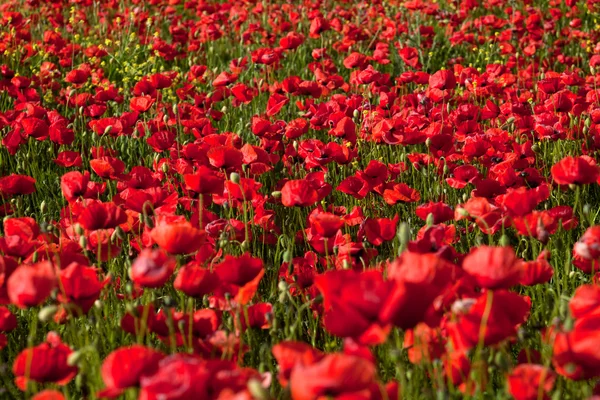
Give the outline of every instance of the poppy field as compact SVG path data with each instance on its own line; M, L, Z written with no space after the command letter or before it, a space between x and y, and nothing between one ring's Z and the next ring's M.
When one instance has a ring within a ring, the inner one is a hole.
M299 0L294 2L245 0L5 0L0 8L0 399L274 400L511 399L523 400L600 399L600 122L600 2L596 0L423 0L357 1Z

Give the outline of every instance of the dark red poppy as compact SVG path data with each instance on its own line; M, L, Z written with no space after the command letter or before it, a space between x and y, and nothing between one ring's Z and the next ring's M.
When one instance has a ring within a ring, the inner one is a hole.
M202 194L219 194L223 193L225 178L206 166L200 166L194 174L186 174L183 176L187 189Z
M162 359L158 363L158 367L153 374L145 374L140 376L140 399L200 399L207 398L208 396L211 373L206 362L197 356L181 353L171 355Z
M289 99L285 96L277 93L273 93L269 98L267 103L266 114L269 117L276 115L285 105L289 103Z
M399 216L397 214L393 219L385 218L367 218L362 224L358 234L359 240L363 233L368 242L375 246L379 246L384 243L392 240L396 237L397 229L397 224L399 220Z
M73 379L78 371L77 367L68 365L67 359L73 352L67 345L63 343L57 333L51 331L47 336L46 342L32 348L28 348L22 351L15 359L13 366L13 373L15 376L15 383L21 390L25 391L29 380L42 383L51 382L60 385L65 385Z

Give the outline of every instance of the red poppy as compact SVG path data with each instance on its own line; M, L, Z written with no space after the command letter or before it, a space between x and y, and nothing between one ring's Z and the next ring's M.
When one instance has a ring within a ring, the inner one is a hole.
M205 361L196 356L187 354L173 354L158 361L158 368L152 375L144 375L140 377L140 399L203 399L208 397L210 378L211 374Z
M463 261L462 268L468 273L475 278L478 285L483 288L490 289L509 288L518 283L523 271L522 262L516 256L512 247L500 247L480 246L472 250Z
M24 175L11 174L11 175L0 178L0 196L6 196L11 197L15 195L24 195L34 193L36 190L35 186L36 182L34 178Z
M205 166L200 166L194 174L185 174L184 177L186 188L200 194L219 194L223 193L225 178L221 176L211 169Z
M13 330L17 327L17 321L16 316L12 314L8 308L4 307L0 307L0 332L7 332Z
M63 302L76 305L79 309L76 313L87 313L95 302L99 297L102 290L108 281L103 282L98 279L97 272L95 268L90 267L74 262L60 272L60 278L62 291L59 294L59 299Z
M396 236L396 229L399 218L397 214L393 219L385 218L367 218L362 224L358 234L359 238L364 234L369 243L375 246L379 246L385 242L393 240Z
M519 326L525 322L528 316L532 301L527 297L522 297L515 293L502 290L485 292L475 299L468 299L459 300L453 306L453 310L459 314L455 322L447 322L446 327L456 351L464 351L477 346L480 342L487 346L492 346L515 335Z
M115 228L127 221L127 216L124 210L119 207L112 202L108 203L104 203L92 200L86 202L83 211L79 214L78 221L86 230L108 229Z
M269 98L267 103L266 116L270 117L277 114L282 108L284 106L289 103L289 99L285 96L277 93L273 93Z
M184 220L178 219L171 221L167 219L160 219L150 233L151 238L163 249L172 254L189 254L199 250L205 240L205 231L194 228L190 222Z
M549 253L546 249L538 255L537 260L520 263L523 270L519 282L521 285L530 286L549 282L554 274L554 270L548 261Z
M422 220L426 222L430 214L433 216L433 224L440 224L454 219L454 210L448 205L442 202L430 202L425 204L419 205L416 209L416 215Z
M318 196L317 192L313 186L312 183L305 179L301 179L299 180L291 180L287 181L281 190L281 200L283 205L287 207L299 206L302 207L310 206L314 204L318 201Z
M508 377L509 393L513 396L515 400L530 400L549 399L549 393L552 391L556 377L554 372L551 369L541 365L533 364L520 364L512 370Z
M600 286L587 284L588 285L583 285L577 288L572 298L569 303L569 308L574 319L579 319L590 316L600 315Z
M63 195L68 202L71 202L75 200L79 197L84 195L88 189L88 183L90 178L90 174L86 170L83 174L78 171L73 171L65 174L61 177L61 188Z
M130 275L133 282L143 287L155 288L160 287L168 281L176 267L176 260L172 257L168 255L163 251L158 249L149 249L147 248L142 250L131 266Z
M41 383L51 382L61 385L65 385L73 379L78 371L77 367L68 365L67 359L73 352L68 346L63 343L57 333L51 331L47 336L46 342L37 346L23 350L15 359L13 366L13 373L15 376L15 383L21 390L25 391L29 380Z
M593 315L576 320L573 329L569 332L558 332L554 339L552 363L559 374L573 380L585 380L600 377L600 354L598 351L598 343L600 343L600 315Z
M405 252L388 267L388 279L392 280L394 284L390 295L380 313L380 321L389 322L403 329L413 328L420 322L425 321L436 297L442 294L445 289L450 287L460 275L460 271L453 265L434 254L421 254L410 252Z
M279 369L278 378L279 381L282 386L287 386L293 369L296 364L313 365L325 355L318 350L303 342L283 341L274 345L271 350L273 355L277 361Z
M313 400L325 397L368 398L370 385L375 382L376 374L375 366L361 357L341 354L328 354L318 361L312 364L297 363L292 370L290 378L291 395L294 400Z
M262 259L253 257L245 252L242 256L238 257L227 255L223 261L214 267L215 272L221 283L217 289L221 294L228 293L232 295L235 302L243 305L248 303L252 298L258 289L258 285L265 272Z
M576 185L593 183L597 181L600 175L600 170L594 161L588 157L577 157L567 156L561 160L556 164L552 166L551 171L552 177L555 182L560 185L565 185L574 184Z
M379 321L379 314L382 307L385 303L392 287L392 283L384 281L380 271L370 271L359 273L349 270L340 271L329 271L315 278L315 284L322 294L324 299L324 326L331 333L337 336L354 338L363 344L379 344L384 342L389 331L389 326Z
M36 264L22 264L11 274L7 281L7 292L10 299L11 303L21 308L25 308L39 305L47 299L56 285L56 278L52 264L48 261L43 261Z
M179 269L174 282L174 288L184 293L189 296L199 298L213 291L218 285L219 281L215 274L206 268L202 267L195 262L192 262Z
M100 397L106 397L115 398L121 395L125 389L132 387L139 386L141 378L145 376L151 375L157 371L159 362L165 357L161 352L139 345L132 345L132 346L120 348L110 353L105 359L102 364L101 371L101 375L106 387L96 395Z
M334 214L325 212L318 212L309 216L309 221L311 229L314 229L316 233L325 237L330 238L334 236L344 225L344 220L340 217Z
M155 101L151 96L145 95L146 96L132 97L130 101L130 109L137 112L141 113L145 112L151 108Z
M218 146L210 149L207 154L210 164L216 168L238 168L242 166L243 160L243 153L239 150L235 148L228 146Z
M65 400L65 398L61 392L54 390L48 389L50 390L44 390L39 392L32 397L31 400Z

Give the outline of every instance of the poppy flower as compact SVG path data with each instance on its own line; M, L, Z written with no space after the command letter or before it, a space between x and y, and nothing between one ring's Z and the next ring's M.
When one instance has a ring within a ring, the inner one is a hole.
M376 374L376 369L374 365L357 356L340 354L328 354L315 363L306 365L301 362L297 363L292 370L290 378L291 395L294 400L313 400L328 396L333 397L347 397L360 398L369 394L368 390L371 384L375 382Z
M172 254L189 254L199 250L205 240L205 231L194 228L190 222L183 220L169 221L165 219L161 219L150 233L151 238L163 249Z
M278 380L282 386L287 386L293 369L296 364L312 365L322 358L324 356L322 352L303 342L287 341L283 341L274 345L271 350L273 355L277 361L278 367Z
M46 342L34 347L23 350L15 359L13 366L13 373L15 376L15 382L18 388L25 391L29 380L41 383L55 383L59 385L65 385L73 379L78 371L77 367L68 365L67 359L73 352L67 345L63 343L57 333L51 332L47 334Z
M227 293L231 294L236 302L243 305L248 303L252 298L258 289L258 285L265 272L262 259L253 257L245 252L242 256L238 257L227 255L223 261L215 266L214 270L221 283L217 289L222 294Z
M183 177L187 189L202 194L222 194L224 187L224 178L211 169L205 166L200 166L194 174L185 174Z
M367 218L362 224L358 234L359 238L364 234L368 242L375 246L379 246L385 242L393 240L396 236L396 229L399 218L397 214L393 219L385 218Z
M17 327L17 320L15 316L10 311L7 307L0 307L0 332L7 332L13 330Z
M277 93L273 93L269 98L267 103L266 114L269 117L276 115L282 108L284 106L289 103L289 99L285 96Z
M318 200L318 195L311 182L305 179L301 179L299 180L291 180L287 181L281 190L281 200L283 205L287 207L292 207L297 206L304 207L314 205Z
M21 308L26 308L39 305L47 299L56 285L56 278L52 264L48 261L43 261L36 264L22 264L11 274L6 283L7 287L7 292L10 299L11 303Z
M151 249L147 248L142 250L131 266L130 275L133 282L143 287L155 288L160 287L166 283L171 276L176 266L176 260L159 249Z
M211 374L205 361L196 356L187 354L173 354L158 361L158 367L152 375L142 375L140 378L140 399L202 399L208 397L209 385Z
M309 220L311 228L315 230L318 234L323 236L327 238L333 237L344 224L344 220L340 217L334 214L325 212L319 212L314 215L309 216Z
M82 313L87 313L95 302L99 297L102 290L108 281L103 282L98 279L97 273L95 268L90 267L74 262L64 269L60 271L60 278L62 290L59 294L59 299L63 302L77 305Z
M36 191L35 185L36 181L34 178L24 175L11 174L11 175L0 178L0 195L5 196L11 197L15 195L25 195L33 193Z
M551 167L551 174L554 181L560 185L566 185L573 184L578 185L595 183L600 175L600 170L593 160L588 157L577 157L567 156Z
M433 216L433 224L440 224L449 221L453 220L454 216L454 210L448 205L442 202L431 202L419 205L416 209L416 214L422 221L427 221L430 214Z
M115 228L127 221L127 216L124 210L113 203L104 203L92 200L85 203L85 207L81 213L79 214L78 221L85 229L89 230L108 229Z
M379 271L368 271L360 273L350 270L342 270L340 271L329 271L315 278L315 285L323 295L325 312L324 319L324 326L331 333L340 337L350 337L363 344L379 344L385 341L389 328L386 324L379 321L379 314L382 307L385 303L392 287L392 282L385 282Z
M81 172L77 171L73 171L64 174L61 178L61 188L63 195L68 202L71 202L75 200L79 197L84 195L88 189L88 183L90 179L90 175L88 171L86 171L82 174Z
M141 345L132 345L132 346L120 348L110 353L104 360L101 367L101 375L106 387L98 393L98 397L106 397L115 398L121 395L125 389L132 387L139 386L141 378L144 376L153 374L157 371L159 362L166 356L157 350L151 349Z
M44 390L39 392L32 397L31 400L65 400L65 399L64 395L60 392L55 390L48 389L50 390Z
M522 297L515 293L503 290L485 292L474 299L464 300L458 300L452 307L458 314L456 322L448 322L446 325L455 350L460 351L471 349L481 343L486 346L492 346L515 335L519 326L525 322L529 314L532 301L527 297ZM482 323L486 316L486 324Z
M144 96L132 97L130 101L130 109L137 112L141 113L145 112L151 108L155 101L152 97L146 95Z
M235 148L228 146L218 146L210 149L207 154L210 164L216 168L238 168L242 166L243 160L243 155L241 151Z
M587 284L589 285L583 285L577 288L572 298L569 303L569 308L574 319L580 319L588 316L599 315L600 313L600 286Z
M549 282L554 274L554 270L548 261L549 253L548 251L544 250L538 256L536 260L532 261L522 262L521 267L523 270L519 282L521 285L528 286Z
M570 332L558 332L555 337L553 347L553 357L552 362L557 373L572 380L585 380L593 378L600 377L600 357L597 344L600 340L600 315L591 315L591 316L578 319Z
M512 247L500 247L480 246L472 250L465 258L462 265L464 271L473 276L480 287L488 289L509 288L519 282L523 271L521 260L517 258Z
M515 400L528 400L549 399L549 393L552 391L556 377L555 373L551 369L541 365L535 364L520 364L511 371L508 377L508 381L509 393L513 396Z
M460 271L452 264L432 253L422 254L411 252L405 252L388 266L388 279L393 282L391 292L380 312L379 319L385 323L391 323L403 329L409 329L426 320L435 299L443 293L445 289L450 287L455 280L460 276Z

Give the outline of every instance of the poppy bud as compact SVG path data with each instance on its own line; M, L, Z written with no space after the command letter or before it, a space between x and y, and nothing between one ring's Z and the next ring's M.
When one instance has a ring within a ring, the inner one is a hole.
M464 217L468 217L469 216L469 212L465 209L460 207L455 210L459 213L458 214Z
M83 355L83 351L79 350L80 351L75 351L70 354L67 358L67 365L71 366L75 366L78 365Z
M347 270L351 269L351 265L349 261L346 259L344 259L342 263L342 268L346 270Z
M38 261L39 257L39 256L37 252L36 250L33 254L32 259L35 264Z
M79 115L80 114L83 114L84 109L83 106L80 106L78 110Z
M499 242L500 246L504 246L503 247L511 245L510 244L510 240L508 236L504 234L503 234L500 239Z
M290 251L286 250L283 254L283 261L287 263L289 263L291 262L293 257L292 258L292 253Z
M245 240L241 243L241 247L242 251L246 252L247 251L250 249L250 245L249 241Z
M353 116L356 120L360 115L360 114L358 110L359 109L355 109L353 112Z
M168 116L166 113L163 118L163 121L166 125L168 121Z
M540 148L539 144L535 143L534 143L531 148L531 149L533 152L537 152L541 149Z
M167 173L169 169L169 167L167 163L163 163L161 167L161 169L163 173Z
M584 121L584 126L589 128L591 125L591 119L588 115Z
M568 185L571 190L575 190L577 186L575 184L571 183Z
M507 125L511 125L515 120L515 117L511 117L507 119L506 122Z
M80 236L84 235L85 232L84 229L81 224L77 223L73 226L76 234Z
M250 379L247 384L248 390L254 399L261 400L265 400L270 399L269 393L268 392L257 379Z
M275 191L270 194L275 198L280 198L281 196L281 191Z
M430 147L431 145L431 138L427 138L425 143L427 147Z
M47 206L47 204L45 200L43 200L40 205L40 210L42 214L44 214L46 210Z
M433 225L434 225L434 218L435 218L433 213L429 213L426 219L426 225L429 227Z
M278 284L278 289L282 292L286 292L288 288L288 286L286 282L282 280Z
M410 240L410 230L408 225L406 222L402 222L399 227L398 229L398 233L397 234L400 241L401 247L400 245L399 253L400 253L407 247Z
M230 175L230 180L235 184L239 185L240 181L240 175L236 172L232 172Z
M79 239L79 243L80 247L84 249L87 248L87 238L85 236L81 236Z
M58 310L58 307L55 305L50 305L43 307L38 313L38 319L42 322L47 322L51 320L54 316Z
M583 214L587 216L588 215L589 215L591 208L590 204L585 204L583 207Z
M112 129L112 125L108 125L105 129L104 131L104 135L105 135L109 134Z
M292 144L293 144L293 147L297 152L298 148L298 143L295 139Z

